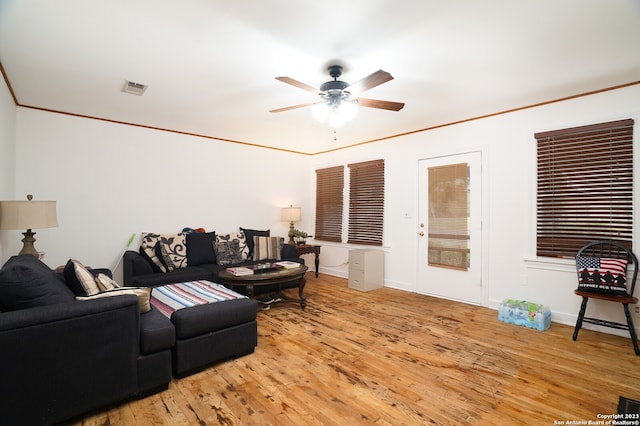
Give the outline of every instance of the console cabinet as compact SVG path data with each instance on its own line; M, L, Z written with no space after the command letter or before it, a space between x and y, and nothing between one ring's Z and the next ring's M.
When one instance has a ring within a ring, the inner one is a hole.
M362 291L368 291L383 287L384 269L384 254L382 250L361 249L349 250L349 263L348 286L350 288Z

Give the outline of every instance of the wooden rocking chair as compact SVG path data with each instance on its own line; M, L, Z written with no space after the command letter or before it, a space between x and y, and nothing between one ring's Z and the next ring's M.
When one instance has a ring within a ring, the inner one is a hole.
M629 331L636 356L640 354L640 350L629 306L638 303L638 298L633 296L638 272L638 260L633 252L618 242L601 240L590 243L581 248L576 255L576 266L579 284L574 293L582 297L582 303L573 334L573 340L576 341L583 322L618 329ZM627 322L626 324L585 316L587 305L590 298L622 304Z

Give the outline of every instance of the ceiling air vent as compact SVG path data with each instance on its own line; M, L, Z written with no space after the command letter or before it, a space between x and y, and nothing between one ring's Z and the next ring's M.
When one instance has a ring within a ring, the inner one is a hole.
M125 80L125 83L122 90L123 92L131 94L140 96L144 93L148 86L143 84Z

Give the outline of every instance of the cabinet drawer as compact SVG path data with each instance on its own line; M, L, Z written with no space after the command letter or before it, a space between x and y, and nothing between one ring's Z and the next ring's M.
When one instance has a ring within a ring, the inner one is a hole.
M349 274L348 283L348 287L354 289L361 290L365 290L365 275L364 270L356 270L350 269Z
M349 252L349 270L363 270L365 262L365 252L353 250Z

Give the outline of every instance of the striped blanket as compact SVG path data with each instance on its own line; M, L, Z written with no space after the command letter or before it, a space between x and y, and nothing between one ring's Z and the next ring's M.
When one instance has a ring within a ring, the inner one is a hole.
M242 298L246 297L227 288L222 285L203 280L171 284L152 289L150 300L151 304L163 314L170 318L173 312L177 310L194 306Z

